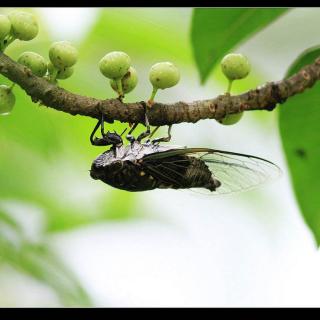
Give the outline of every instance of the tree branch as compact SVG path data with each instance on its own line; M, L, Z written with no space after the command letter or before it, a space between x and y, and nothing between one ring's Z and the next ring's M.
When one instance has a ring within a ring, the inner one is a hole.
M32 99L35 102L41 101L43 105L74 115L88 116L94 118L100 118L102 112L108 122L112 122L116 120L123 122L137 123L144 123L144 110L147 109L149 121L151 125L166 125L186 122L190 122L194 123L202 119L212 119L221 120L227 114L232 114L244 111L257 110L273 110L278 103L281 104L288 98L302 92L306 89L312 87L320 78L320 57L315 60L315 62L302 68L300 71L289 78L276 82L267 83L262 86L239 95L234 95L224 94L212 99L190 102L178 102L170 104L155 103L151 108L147 108L146 102L124 103L117 99L113 99L101 100L75 94L48 82L46 79L33 75L29 69L12 60L6 55L0 52L0 73L20 86Z

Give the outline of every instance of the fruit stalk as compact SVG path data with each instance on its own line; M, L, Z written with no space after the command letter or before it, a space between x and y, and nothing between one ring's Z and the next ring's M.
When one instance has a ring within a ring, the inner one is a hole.
M156 87L153 87L153 89L150 97L148 101L148 106L152 107L151 106L153 105L155 96L158 90Z
M121 78L116 80L117 90L118 93L120 98L124 96L123 91L122 85L122 81Z

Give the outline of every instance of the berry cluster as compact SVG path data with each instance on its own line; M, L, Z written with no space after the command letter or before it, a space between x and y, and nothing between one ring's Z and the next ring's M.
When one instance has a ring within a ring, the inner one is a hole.
M43 77L51 83L57 84L59 79L66 79L70 77L74 71L73 67L77 61L78 57L78 51L70 42L66 41L53 42L49 50L49 62L42 56L34 52L28 51L21 54L17 61L22 65L30 69L33 74L39 77ZM99 68L102 74L109 79L111 88L116 91L120 100L124 99L124 95L130 92L137 86L138 80L137 71L131 64L131 59L125 52L115 51L106 54L99 62ZM18 11L13 11L6 15L0 14L0 51L4 51L10 43L17 39L24 41L29 41L36 37L38 33L38 25L34 16L30 13ZM177 67L171 62L159 62L152 66L149 73L149 79L152 85L152 92L147 104L152 107L156 93L160 88L161 90L175 86L180 81L180 73ZM221 68L223 73L227 78L229 82L227 92L229 95L233 81L245 78L249 73L251 68L248 60L244 55L232 53L225 56L221 62ZM9 114L12 110L15 103L15 97L12 91L14 84L10 86L0 85L0 114ZM243 112L227 115L219 122L225 125L235 124L241 119Z
M71 42L65 41L61 41L57 42L54 42L51 46L49 50L49 55L50 61L48 64L48 79L52 82L56 83L56 79L67 79L72 75L74 71L73 67L77 61L78 57L78 52L76 48L72 46Z
M17 11L13 11L6 15L0 14L0 50L4 51L7 46L15 40L18 39L23 41L27 41L31 40L37 36L38 32L38 26L37 22L35 18L32 14L25 12Z
M6 15L0 14L0 51L4 51L7 47L10 44L17 39L24 41L29 41L36 37L38 33L38 25L33 15L26 12L14 11ZM12 110L15 103L15 97L12 91L13 86L10 87L6 85L0 85L0 114L4 115L9 114Z
M124 98L124 94L131 92L136 87L138 80L137 73L134 67L131 66L131 59L125 52L115 51L107 54L100 60L99 67L102 74L106 77L110 79L110 84L113 90L117 92L120 99ZM150 107L153 103L154 98L158 89L170 88L178 83L180 78L180 73L176 66L170 62L160 62L151 67L149 75L149 79L153 87L151 96L148 102Z
M18 57L17 62L31 70L33 74L39 77L43 77L50 82L57 84L57 79L68 79L73 73L73 65L77 62L78 54L77 49L72 46L68 41L60 41L52 44L49 50L49 62L43 57L37 53L30 51L24 52ZM26 41L33 39L38 33L38 26L34 16L29 13L17 11L13 11L7 15L0 15L0 51L4 51L15 39ZM0 85L0 115L6 115L12 111L15 101L15 97L12 91L14 84L10 87L5 85Z

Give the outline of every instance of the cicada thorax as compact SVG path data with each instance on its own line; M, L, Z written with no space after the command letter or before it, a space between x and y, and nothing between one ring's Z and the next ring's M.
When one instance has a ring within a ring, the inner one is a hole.
M155 179L144 171L140 160L147 150L145 150L143 144L135 143L131 146L116 148L112 148L99 156L93 161L90 172L91 177L94 179L100 180L116 188L129 191L142 191L156 189L156 183ZM148 148L149 153L152 152Z
M103 167L98 168L95 164L92 165L91 174L94 179L98 179L116 188L129 191L140 191L151 190L157 188L157 181L150 175L145 172L140 164L136 161L127 160L123 161L119 160L111 163Z
M116 188L129 191L141 191L152 190L158 187L159 182L144 170L143 155L152 151L149 145L145 147L141 144L135 143L132 147L128 146L124 148L116 149L110 149L99 156L93 161L90 172L91 177L102 181Z

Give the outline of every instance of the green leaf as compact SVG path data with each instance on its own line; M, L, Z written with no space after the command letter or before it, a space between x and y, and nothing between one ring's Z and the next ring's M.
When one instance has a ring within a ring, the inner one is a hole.
M50 249L45 241L37 242L31 241L25 233L22 226L10 215L0 209L0 262L9 264L17 270L26 274L47 285L53 289L65 306L92 306L92 303L88 295L74 275Z
M215 65L226 54L233 48L249 38L262 29L288 10L289 9L269 8L235 8L231 9L227 8L200 9L193 10L191 33L191 42L193 49L194 58L200 75L201 83L204 84Z
M306 222L311 229L319 247L320 243L320 199L319 195L320 185L320 137L319 133L320 125L320 84L319 82L311 89L307 90L302 94L290 98L285 104L281 106L279 116L279 122L281 138L287 161L295 194L302 213ZM315 47L306 51L298 57L288 70L286 77L295 73L304 66L313 62L316 58L320 56L320 47Z

